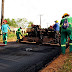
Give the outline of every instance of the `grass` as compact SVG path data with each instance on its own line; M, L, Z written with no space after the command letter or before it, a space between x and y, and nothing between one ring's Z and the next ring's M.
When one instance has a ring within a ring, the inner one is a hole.
M11 40L16 40L17 39L16 34L12 33L14 32L9 32L11 33L8 33L8 35L7 39L13 41ZM3 38L1 34L0 36L0 42L4 41L3 40ZM22 35L25 36L29 34L25 33ZM22 38L22 36L20 35L21 40Z
M16 34L15 34L11 32L12 33L8 34L8 39L16 39Z
M72 53L69 53L69 55L67 59L65 60L64 65L57 71L60 72L72 72Z
M29 35L28 34L28 33L24 33L23 36Z
M11 32L12 33L8 33L8 35L7 40L11 40L11 42L14 38L16 41L16 37L17 38L15 34ZM0 38L0 42L3 42L3 36L1 34Z

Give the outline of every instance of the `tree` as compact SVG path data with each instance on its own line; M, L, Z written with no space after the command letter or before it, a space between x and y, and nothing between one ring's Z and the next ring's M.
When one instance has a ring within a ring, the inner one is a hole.
M15 19L10 20L8 17L7 19L4 20L7 20L7 24L9 24L9 26L18 27L17 22L16 23Z
M18 18L17 20L13 19L10 20L8 17L7 19L4 20L7 20L7 24L10 26L17 27L27 28L28 26L31 27L30 25L34 23L30 21L29 23L26 18Z
M17 23L14 18L13 20L12 18L11 22L11 26L16 27L18 27Z
M26 28L28 22L26 18L21 18L23 19L19 18L18 17L17 22L18 26L20 27L21 25L22 28Z
M4 20L7 20L7 25L8 23L10 27L12 24L11 25L11 21L8 17L7 19Z
M17 23L19 23L23 20L19 18L18 18L17 21Z
M30 21L30 22L27 23L32 24L34 23Z
M4 18L4 0L2 0L2 5L1 16L1 26L2 26Z
M34 23L30 21L31 22L27 22L29 23L28 28L31 28L31 25Z

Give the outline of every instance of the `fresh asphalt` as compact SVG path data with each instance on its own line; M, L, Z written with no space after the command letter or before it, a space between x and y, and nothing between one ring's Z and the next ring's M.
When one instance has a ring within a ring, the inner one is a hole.
M61 50L60 46L55 46L57 45L52 46L48 45L44 46L46 45L29 44L25 44L21 43L11 42L10 44L9 42L7 46L0 46L0 72L37 72L48 63L52 60L53 60L53 58L58 56L61 52Z

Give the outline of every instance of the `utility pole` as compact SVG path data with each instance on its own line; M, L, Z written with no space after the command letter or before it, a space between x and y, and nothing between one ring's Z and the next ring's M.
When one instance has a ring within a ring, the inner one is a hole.
M43 15L40 15L40 29L41 27L41 16Z
M2 4L1 11L1 26L2 26L4 18L4 0L2 0Z
M50 23L47 23L47 27L48 29L48 24Z

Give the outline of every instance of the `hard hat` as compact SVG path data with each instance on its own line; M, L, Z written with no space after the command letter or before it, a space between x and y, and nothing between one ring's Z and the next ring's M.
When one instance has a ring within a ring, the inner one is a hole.
M68 13L64 13L64 17L66 15L70 16L69 15Z
M19 28L22 29L22 27Z
M64 18L65 16L69 16L69 14L67 13L63 13L65 14L61 17Z
M7 23L7 21L6 20L2 21Z
M31 24L31 26L34 26L34 24Z
M64 18L64 16L61 17Z
M57 20L54 22L58 23L58 20Z
M28 27L31 27L31 24L29 24Z

